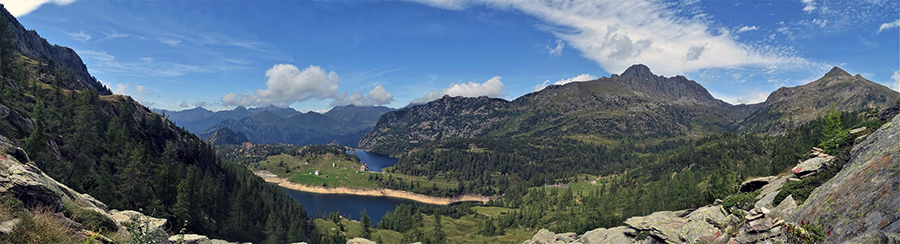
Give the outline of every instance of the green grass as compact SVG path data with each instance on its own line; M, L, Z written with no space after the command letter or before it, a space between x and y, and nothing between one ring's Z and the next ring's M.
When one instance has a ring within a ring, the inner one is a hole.
M287 178L290 182L315 186L361 188L378 188L377 182L370 181L370 175L375 174L381 175L381 172L358 171L361 164L326 155L310 156L302 158L284 154L271 156L262 161L250 164L249 169L254 170L267 170L281 178ZM407 182L419 182L420 186L429 187L435 186L445 189L456 189L458 185L456 181L451 181L438 176L431 179L424 177L412 176L394 173L388 173L394 178L400 178ZM319 176L314 174L316 170L320 172ZM384 170L389 171L390 167Z
M504 208L496 207L487 207L477 206L472 208L478 213L463 216L458 219L442 216L442 222L443 230L446 235L447 243L520 243L525 240L531 239L538 230L519 228L507 229L504 235L499 236L487 237L477 234L478 230L478 223L484 218L476 216L481 214L492 215L498 215L509 210ZM401 243L404 234L392 230L374 229L369 240L382 240L378 243ZM341 219L340 223L345 227L342 233L348 240L357 237L361 237L363 233L363 225L356 220ZM339 226L330 220L322 219L315 219L316 230L323 234L327 232L334 233L340 230ZM424 215L419 229L428 234L434 227L434 218L430 215Z
M503 207L499 207L479 206L475 206L471 208L476 212L476 213L490 217L496 218L502 214L504 214L508 213L511 209Z

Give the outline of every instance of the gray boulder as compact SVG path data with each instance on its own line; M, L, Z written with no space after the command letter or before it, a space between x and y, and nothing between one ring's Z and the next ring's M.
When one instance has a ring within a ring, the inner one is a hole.
M175 235L168 238L168 242L171 243L177 243L179 242L185 244L213 244L213 243L208 237L200 235L192 234L185 234L183 235Z
M792 171L796 177L803 178L811 175L816 173L821 170L826 166L830 164L835 158L832 156L822 153L821 152L818 156L808 159L802 162L793 168Z
M623 226L611 228L609 229L601 228L593 230L587 232L581 236L580 241L585 244L619 243L632 243L635 241L634 238L638 233L637 231L631 228Z

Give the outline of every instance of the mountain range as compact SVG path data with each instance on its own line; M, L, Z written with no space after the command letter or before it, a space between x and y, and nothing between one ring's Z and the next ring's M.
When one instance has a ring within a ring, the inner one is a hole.
M404 152L424 143L453 138L567 138L585 142L604 143L626 140L665 140L675 138L695 138L714 133L748 131L772 134L779 134L789 125L800 125L821 115L832 106L838 110L847 112L887 108L894 104L900 94L882 85L870 81L859 75L853 76L837 67L818 80L801 86L782 88L772 93L764 103L748 105L732 105L712 97L701 85L682 76L666 77L653 74L647 66L637 64L620 73L590 81L548 86L543 90L527 94L512 101L495 98L444 97L426 104L386 113L374 128L362 138L359 146L379 153L392 154Z
M381 115L394 109L381 106L362 106L347 105L336 107L323 114L312 112L303 113L290 108L282 108L273 106L250 108L239 106L234 109L214 112L201 107L179 111L156 110L180 126L207 139L221 128L227 128L236 133L243 133L249 141L257 143L288 143L299 145L335 143L348 146L357 146L360 139L365 133L375 125Z

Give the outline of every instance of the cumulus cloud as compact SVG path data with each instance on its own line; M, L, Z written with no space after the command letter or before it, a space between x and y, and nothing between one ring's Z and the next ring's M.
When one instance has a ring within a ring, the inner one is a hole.
M37 9L42 5L48 3L53 3L60 6L64 6L70 4L76 0L30 0L26 1L20 0L2 0L1 2L4 6L14 17L18 17L26 15L31 12Z
M221 98L222 104L228 106L267 106L272 105L283 108L295 103L315 98L321 100L332 99L331 106L337 106L351 104L360 106L379 105L387 104L393 101L393 95L380 85L372 89L367 93L339 93L339 76L334 72L329 72L318 66L310 66L303 70L288 64L278 64L266 71L266 89L257 89L253 94L237 93L229 93Z
M900 27L900 19L894 20L896 21L881 24L877 32L878 33L879 33L885 30L893 28L897 28Z
M619 0L521 1L491 0L413 0L432 6L447 9L463 9L471 5L481 5L497 9L517 11L533 16L554 27L539 28L551 33L570 47L580 51L584 57L594 61L603 69L612 73L620 72L635 63L641 63L653 68L654 73L671 76L709 68L767 67L776 66L787 68L794 66L807 65L810 61L795 56L791 50L736 42L737 37L727 30L713 27L708 19L692 17L703 14L688 14L682 9L664 2L648 0L623 1Z
M900 91L900 70L896 71L895 71L891 78L894 82L893 84L894 90Z
M598 77L588 74L582 74L577 76L566 79L562 79L553 83L548 85L549 81L551 80L547 80L544 82L535 86L534 87L534 91L538 91L542 90L548 86L551 85L562 85L573 82L584 81L596 80Z
M367 93L366 95L359 93L347 94L349 93L338 94L331 103L331 106L337 106L346 105L350 104L358 106L363 106L382 105L387 104L393 101L393 95L389 92L384 89L380 84Z
M505 85L502 82L500 76L496 76L482 83L473 82L456 84L457 83L451 83L449 87L444 88L439 91L432 91L422 97L414 99L410 104L423 104L443 97L444 95L455 96L473 97L484 96L497 97L504 96L502 90Z
M188 102L183 100L178 106L184 108L189 107L189 104L187 103Z
M206 105L206 102L202 101L198 101L193 104L196 107L202 107Z
M235 93L230 93L224 96L220 101L225 105L230 105L251 106L249 105L262 106L273 105L284 108L298 101L305 101L312 98L322 99L333 98L337 95L339 78L337 74L333 72L327 72L319 66L310 66L303 70L299 69L295 66L287 64L277 64L265 72L267 79L266 84L267 90L257 89L253 94Z
M544 46L545 49L550 55L555 56L561 56L562 54L562 50L564 49L565 45L563 41L558 39L557 38L555 47L551 47L549 44Z
M742 33L748 31L756 30L759 28L756 26L744 26L740 28L735 32L738 33Z
M393 101L393 95L389 92L384 89L381 85L379 85L374 88L368 92L368 98L373 101L377 104L387 104Z

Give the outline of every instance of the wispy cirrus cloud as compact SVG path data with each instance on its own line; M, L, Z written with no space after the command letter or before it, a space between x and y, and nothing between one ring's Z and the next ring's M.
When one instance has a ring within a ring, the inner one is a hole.
M743 26L737 30L736 33L741 33L749 31L757 30L759 28L756 26Z
M87 34L83 31L79 31L81 32L75 33L63 32L67 35L72 39L77 41L84 42L85 42L91 39L92 37L88 34Z
M85 59L92 63L91 72L104 73L114 73L132 75L138 74L153 77L164 78L180 76L191 73L206 73L218 70L225 70L230 68L223 65L212 66L214 65L196 65L163 61L145 57L132 61L120 61L114 56L104 51L96 50L80 50L76 52Z
M894 28L896 28L900 27L900 19L898 19L892 22L889 22L881 24L877 32L878 33L882 32L882 31Z
M538 1L470 0L414 0L417 2L440 8L451 9L464 9L471 5L482 5L493 8L517 10L547 22L549 26L540 28L553 34L568 46L580 51L584 57L594 61L605 70L612 73L619 72L636 63L642 63L654 68L654 72L665 75L683 74L702 69L749 67L765 68L774 66L787 68L799 63L804 64L813 61L794 55L791 50L738 42L736 37L727 30L715 27L709 22L708 17L693 4L688 3L671 4L646 0L625 1L608 0Z

